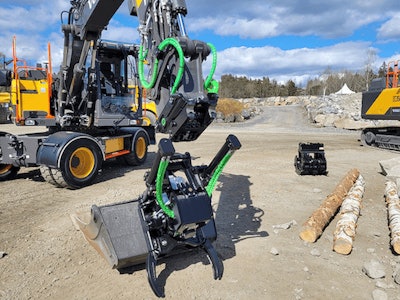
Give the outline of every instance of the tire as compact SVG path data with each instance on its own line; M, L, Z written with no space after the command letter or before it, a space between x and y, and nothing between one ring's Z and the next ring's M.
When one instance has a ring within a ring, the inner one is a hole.
M146 160L147 159L148 147L149 142L148 137L145 131L141 129L141 130L138 131L133 135L131 151L129 154L123 156L124 159L126 164L131 166L135 166L142 165Z
M0 105L0 124L3 124L8 123L9 109L6 107L1 107Z
M0 164L0 181L4 181L14 179L20 169L20 167L13 166L12 164Z
M49 172L53 179L59 186L74 189L80 188L91 184L97 176L102 163L102 154L98 145L92 140L86 138L82 138L74 141L66 146L61 155L60 162L60 170L49 168Z
M53 185L58 187L65 188L69 187L68 185L63 178L60 170L46 166L40 166L40 170L41 174L45 181Z
M156 115L153 112L149 111L145 111L147 112L143 113L143 118L144 126L155 126L156 124L157 119Z

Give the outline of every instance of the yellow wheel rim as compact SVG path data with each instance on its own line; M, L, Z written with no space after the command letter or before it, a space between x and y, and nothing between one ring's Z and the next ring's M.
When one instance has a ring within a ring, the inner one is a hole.
M148 117L144 116L143 117L143 125L146 126L150 126L151 125L151 121Z
M95 157L92 151L89 149L85 147L80 147L75 150L72 154L69 161L69 169L72 175L76 178L83 179L89 176L93 170L95 166Z
M143 159L146 154L146 141L144 137L139 137L136 142L135 147L135 152L138 159Z
M0 175L2 175L6 173L11 169L13 165L11 164L0 164Z

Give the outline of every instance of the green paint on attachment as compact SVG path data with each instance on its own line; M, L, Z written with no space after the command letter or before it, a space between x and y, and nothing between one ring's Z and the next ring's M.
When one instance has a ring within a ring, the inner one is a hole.
M169 160L163 158L160 162L158 169L156 180L156 198L157 202L166 215L170 217L170 218L174 218L174 212L164 203L162 195L162 189L165 173L169 163Z
M161 124L164 128L166 124L166 119L164 118L162 118L161 120Z
M213 192L218 179L221 174L223 169L233 154L233 152L228 152L221 161L218 165L209 182L206 188L206 191L209 197L211 197L212 193Z
M185 62L184 58L184 54L182 48L177 40L173 38L168 38L159 43L158 50L162 51L169 45L174 47L178 54L179 58L179 68L173 85L171 90L171 94L175 94L183 75ZM155 59L151 76L150 82L147 82L144 75L144 62L148 53L143 53L143 48L142 44L139 48L139 58L138 67L139 79L143 87L147 89L153 88L154 85L157 79L158 73L158 68L159 60Z
M212 65L210 71L210 72L206 78L204 83L204 87L208 92L209 93L218 93L219 85L220 84L215 84L216 81L211 78L214 76L214 75L217 63L217 53L216 49L214 45L210 43L208 43L206 44L210 47L212 55Z
M208 86L207 91L208 93L212 93L217 94L219 90L219 82L213 79Z

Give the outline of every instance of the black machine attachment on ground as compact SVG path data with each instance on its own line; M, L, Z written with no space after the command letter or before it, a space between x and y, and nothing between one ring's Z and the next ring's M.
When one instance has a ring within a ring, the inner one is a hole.
M295 157L294 162L295 169L297 174L302 175L327 175L327 164L324 151L324 144L320 143L299 143L298 153Z
M145 263L151 288L158 297L164 297L164 292L157 282L156 267L158 259L174 253L176 249L200 247L204 249L213 265L214 279L221 279L223 274L223 264L212 244L217 235L211 202L212 192L220 174L233 153L241 147L239 140L233 135L229 135L224 144L209 165L192 166L190 153L176 154L171 139L160 139L159 148L151 170L145 174L145 180L147 189L137 200L103 206L92 206L90 223L86 223L77 217L74 220L89 242L109 263L113 268L120 269Z

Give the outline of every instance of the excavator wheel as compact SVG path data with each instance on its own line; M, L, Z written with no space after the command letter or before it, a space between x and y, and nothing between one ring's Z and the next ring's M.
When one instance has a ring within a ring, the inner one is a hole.
M14 166L11 164L0 164L0 181L3 181L10 180L16 177L17 174L20 169L19 167Z
M134 135L132 141L132 145L131 149L132 151L128 154L123 156L124 159L126 163L127 164L131 166L137 166L142 164L146 161L148 149L149 142L148 137L146 131L142 130L138 130Z
M67 146L60 158L60 171L67 187L74 188L80 188L91 184L97 175L102 163L102 155L98 146L91 139L77 139Z
M97 176L98 172L101 167L103 159L101 150L98 144L90 138L79 138L72 141L65 146L60 153L60 157L57 158L59 167L57 168L49 166L45 164L41 165L40 169L43 177L46 181L56 186L66 188L77 189L91 184Z

